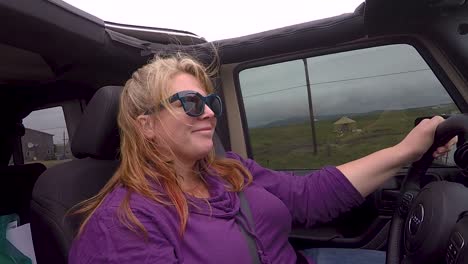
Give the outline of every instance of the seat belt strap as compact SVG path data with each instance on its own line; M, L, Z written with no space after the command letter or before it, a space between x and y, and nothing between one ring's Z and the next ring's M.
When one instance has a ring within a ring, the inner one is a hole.
M255 264L261 264L258 254L257 246L256 243L250 234L245 230L244 226L237 221L236 221L247 243L248 248L252 259L252 263ZM254 229L254 224L252 215L247 199L246 200L245 195L243 192L239 192L240 203L240 207L244 215L247 219L246 219L251 228Z

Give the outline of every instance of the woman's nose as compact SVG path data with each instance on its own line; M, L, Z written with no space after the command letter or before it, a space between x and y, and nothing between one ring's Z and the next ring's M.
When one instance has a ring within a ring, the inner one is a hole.
M201 116L202 119L211 118L215 116L214 113L211 108L207 105L205 105L204 112Z

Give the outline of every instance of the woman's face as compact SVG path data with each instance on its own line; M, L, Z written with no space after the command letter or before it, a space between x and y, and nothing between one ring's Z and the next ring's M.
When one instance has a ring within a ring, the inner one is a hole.
M159 130L158 135L166 141L171 149L180 160L184 162L194 162L204 157L210 152L213 147L213 136L216 124L216 118L212 110L205 104L203 114L197 117L192 117L186 114L182 106L181 102L178 100L172 103L174 109L174 115L170 113L167 109L162 109L159 113L159 120L156 121L155 129ZM189 90L197 92L204 96L207 95L200 82L192 75L184 73L179 73L169 83L170 95L174 94L178 92Z

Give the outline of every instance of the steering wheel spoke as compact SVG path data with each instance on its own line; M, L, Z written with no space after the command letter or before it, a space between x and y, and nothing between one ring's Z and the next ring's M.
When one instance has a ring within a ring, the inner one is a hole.
M415 197L417 196L418 192L416 191L408 191L403 194L401 202L399 207L398 208L398 212L400 216L404 219L406 218L408 214L411 207L411 205Z

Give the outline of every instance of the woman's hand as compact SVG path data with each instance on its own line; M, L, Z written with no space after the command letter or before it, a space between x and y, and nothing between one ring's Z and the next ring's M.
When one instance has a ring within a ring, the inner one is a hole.
M443 146L437 148L435 152L434 150L433 157L436 158L437 158L444 155L449 152L452 148L457 142L458 141L458 137L456 135L455 137L451 139L448 143Z
M404 153L408 163L410 163L419 160L423 155L431 146L433 143L435 131L438 125L445 121L441 116L436 116L430 119L425 119L420 122L416 127L411 130L408 134L400 143L395 146L401 153ZM438 148L433 154L434 158L436 158L445 154L446 154L457 141L456 137L451 140L445 145Z
M420 159L433 144L435 131L438 125L444 121L443 117L437 116L430 119L425 119L408 133L408 135L399 143L395 146L378 151L357 160L343 164L337 167L348 179L353 185L364 197L373 192L391 177L395 175L402 167ZM433 153L434 157L440 156L449 151L452 145L456 143L456 137L444 146L440 147Z

